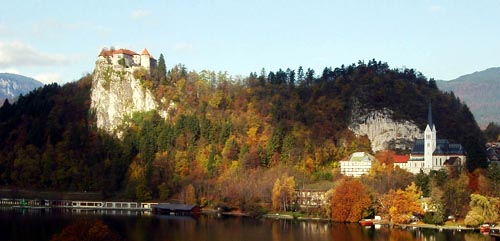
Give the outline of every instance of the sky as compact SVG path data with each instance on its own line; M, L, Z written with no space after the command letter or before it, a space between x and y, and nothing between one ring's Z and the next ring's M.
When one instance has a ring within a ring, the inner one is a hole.
M0 71L20 74L35 78L45 83L64 83L77 80L84 75L93 71L97 56L103 47L127 48L140 53L145 47L156 59L162 52L168 68L181 63L191 70L199 71L204 70L225 71L234 76L246 76L251 72L276 71L280 68L313 68L319 74L326 67L336 67L373 59L388 63L391 68L413 68L430 78L448 80L477 71L500 66L500 0L454 0L442 1L420 0L409 1L393 0L347 0L343 1L331 0L243 0L191 0L122 1L100 0L70 1L32 0L14 1L0 0Z

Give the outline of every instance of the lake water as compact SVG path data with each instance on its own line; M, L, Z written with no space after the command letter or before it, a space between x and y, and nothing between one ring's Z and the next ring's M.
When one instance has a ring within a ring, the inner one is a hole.
M415 241L419 240L428 241L460 240L475 241L490 240L489 236L475 232L441 231L429 229L402 230L383 226L379 228L364 228L357 224L342 224L319 221L301 221L291 220L257 219L237 217L200 216L196 218L176 216L166 216L144 215L135 212L111 213L76 213L71 211L55 210L16 210L8 208L0 209L0 240L11 240L15 241L28 240L49 240L55 233L59 233L67 226L80 220L87 220L91 221L100 220L106 224L112 230L120 235L123 240L180 241L305 241L345 241L349 240L364 241L376 241L394 240Z

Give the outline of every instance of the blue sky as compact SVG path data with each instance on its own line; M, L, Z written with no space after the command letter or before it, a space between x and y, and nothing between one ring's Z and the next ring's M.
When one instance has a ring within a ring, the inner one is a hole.
M446 80L491 67L500 67L500 0L456 1L433 1L427 0L405 1L336 1L254 0L238 1L234 0L134 1L87 0L83 1L40 1L36 0L4 1L0 3L2 10L0 17L0 72L12 72L36 78L44 82L57 82L62 83L79 79L84 73L92 72L97 55L103 47L127 48L140 52L145 46L156 59L163 52L168 68L180 62L191 70L202 70L227 71L233 75L247 75L251 72L259 72L263 67L269 70L304 67L311 67L319 74L324 67L336 67L374 58L386 62L393 68L407 67L416 69L428 77Z

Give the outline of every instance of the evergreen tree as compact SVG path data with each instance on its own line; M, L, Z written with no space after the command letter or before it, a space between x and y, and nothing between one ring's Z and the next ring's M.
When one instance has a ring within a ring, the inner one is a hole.
M166 75L167 77L166 69L167 71L165 61L163 54L160 54L160 56L158 62L157 70L158 78L159 83L164 85L167 84L167 80Z

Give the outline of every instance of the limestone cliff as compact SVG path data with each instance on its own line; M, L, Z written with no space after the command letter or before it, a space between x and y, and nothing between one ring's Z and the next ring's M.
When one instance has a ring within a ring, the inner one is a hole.
M94 73L91 91L91 109L95 115L98 128L114 134L119 134L117 129L123 122L126 118L131 116L135 112L144 112L158 109L158 105L151 91L143 87L140 80L136 79L133 74L133 68L126 68L114 66L98 61L95 68Z
M396 121L391 118L392 114L391 110L384 110L380 111L374 111L363 114L358 111L353 111L349 128L351 130L358 136L367 135L371 142L373 152L389 148L392 149L409 150L412 146L415 139L422 138L422 133L415 123L407 120L403 121Z

